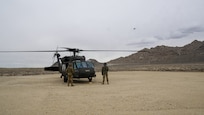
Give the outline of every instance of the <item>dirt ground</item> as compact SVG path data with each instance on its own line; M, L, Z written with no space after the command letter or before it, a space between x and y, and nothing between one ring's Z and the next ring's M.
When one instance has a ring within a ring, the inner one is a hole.
M126 71L122 72L110 72L109 74L110 84L101 85L102 77L98 72L96 78L94 78L92 83L89 83L87 79L74 80L75 87L68 87L59 76L59 74L27 76L22 76L0 77L0 115L66 115L70 114L75 115L125 115L133 115L138 114L147 115L151 114L156 115L204 115L204 72L160 72L138 71Z

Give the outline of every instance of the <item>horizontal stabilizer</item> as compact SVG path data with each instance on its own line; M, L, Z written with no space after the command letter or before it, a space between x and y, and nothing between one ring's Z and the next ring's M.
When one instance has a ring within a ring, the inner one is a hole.
M44 70L47 71L59 71L59 67L45 67Z

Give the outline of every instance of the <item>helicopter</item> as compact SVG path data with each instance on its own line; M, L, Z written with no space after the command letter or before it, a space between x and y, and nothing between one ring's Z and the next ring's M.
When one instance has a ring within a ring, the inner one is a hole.
M97 77L96 76L94 65L91 61L87 60L86 60L85 56L79 56L75 54L79 53L83 51L90 52L135 52L135 50L84 50L76 48L74 48L60 47L64 49L62 50L48 50L30 51L0 51L0 53L7 53L18 52L16 53L25 52L55 52L53 57L57 57L57 62L56 62L49 67L44 67L44 70L47 71L59 71L60 74L61 72L61 78L63 77L64 82L67 82L68 78L66 71L66 68L70 65L73 67L74 71L73 79L74 78L78 78L76 79L84 78L88 78L89 82L91 82L93 77ZM60 57L61 55L58 53L60 52L72 52L73 54L72 56L68 56Z
M54 53L54 57L57 57L57 62L55 62L52 66L43 68L46 71L59 71L61 74L61 78L64 77L64 82L67 82L68 78L66 73L66 69L69 65L70 64L74 69L74 73L73 78L88 78L89 82L91 82L93 77L96 77L94 66L94 64L90 61L86 61L86 60L85 56L77 56L76 53L78 53L84 50L80 50L75 48L64 48L68 50L66 51L73 52L73 56L65 56L61 58L60 57L59 51L56 51L55 55Z

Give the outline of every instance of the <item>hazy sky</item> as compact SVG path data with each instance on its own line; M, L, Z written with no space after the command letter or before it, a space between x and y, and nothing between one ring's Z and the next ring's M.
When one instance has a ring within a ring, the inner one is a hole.
M196 39L202 41L204 40L204 0L0 0L0 50L54 50L58 47L64 47L86 49L105 49L118 50L122 49L127 50L140 50L144 48L154 47L158 45L177 46L182 46ZM0 67L42 67L51 65L53 61L52 57L54 53L0 53ZM88 58L94 58L101 62L105 62L115 58L128 55L132 53L117 53L95 52L89 53L83 52L79 55L84 55ZM62 54L63 57L66 54Z

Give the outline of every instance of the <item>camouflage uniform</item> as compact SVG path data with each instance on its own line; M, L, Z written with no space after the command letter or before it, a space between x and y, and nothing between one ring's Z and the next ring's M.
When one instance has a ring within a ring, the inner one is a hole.
M68 79L68 87L71 82L71 86L73 86L73 77L72 79L74 72L74 70L70 64L67 69Z
M108 72L109 68L108 68L106 63L104 63L104 67L103 65L102 70L103 80L102 84L104 84L105 78L106 76L107 84L109 84L108 76Z

